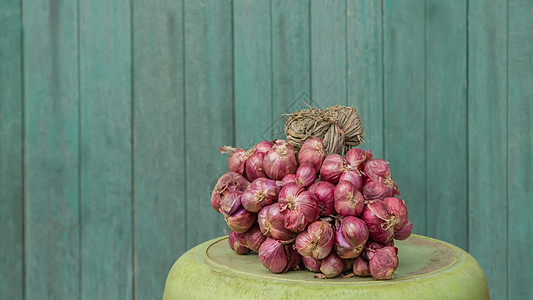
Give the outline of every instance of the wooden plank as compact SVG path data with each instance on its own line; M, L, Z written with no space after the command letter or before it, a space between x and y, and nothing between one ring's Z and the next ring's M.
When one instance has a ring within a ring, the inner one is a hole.
M20 0L3 1L0 13L0 240L3 244L0 248L0 295L7 299L23 299L23 265L24 261L23 216L23 140L22 69L22 40L22 5Z
M187 247L189 248L207 240L229 233L222 215L215 213L211 207L210 201L211 191L216 182L217 176L227 172L227 155L221 156L218 146L233 144L233 89L232 66L233 61L232 48L232 3L228 1L208 0L204 1L185 1L185 83L186 115L185 119L186 137L187 203L186 217L187 223Z
M383 158L383 147L383 65L382 40L383 36L382 17L382 2L367 0L347 0L347 7L347 80L347 90L348 106L354 106L358 111L364 130L364 142L359 148L370 149L375 157Z
M507 182L508 190L508 243L507 247L508 271L508 299L526 299L533 297L533 274L530 270L533 260L531 253L533 246L533 205L531 201L533 192L533 97L533 24L530 19L533 14L533 2L525 0L509 0L508 25L508 111L507 119L508 123L507 149L508 153L508 178Z
M507 286L503 281L507 276L507 201L506 179L507 165L507 124L506 120L507 100L507 4L506 0L490 1L471 0L469 4L468 63L468 167L469 251L478 261L483 268L487 277L491 298L500 299L507 297Z
M136 299L161 298L166 276L173 263L186 249L185 188L185 164L184 160L185 148L184 106L183 47L183 1L156 1L133 1L134 89L134 219L136 278Z
M81 297L87 299L128 299L133 297L132 218L132 121L131 92L131 50L130 1L126 0L106 1L80 1L80 36L81 128L81 197L82 219L81 264L82 277Z
M59 299L67 296L74 299L80 298L80 282L79 171L79 145L78 34L77 5L75 1L55 1L47 2L32 0L26 0L23 4L24 26L24 101L25 105L24 124L25 164L25 221L25 299Z
M346 84L346 5L346 1L337 0L331 1L325 1L311 0L311 70L312 72L311 77L312 85L311 97L324 108L338 104L343 105L347 105Z
M314 107L319 103L314 103L310 97L311 74L310 69L310 29L309 25L310 15L310 0L285 1L275 0L272 3L272 113L272 128L264 135L270 139L280 138L285 139L284 127L285 123L281 115L307 108L306 103Z
M272 124L272 56L271 45L271 6L269 1L258 1L236 0L233 5L234 51L234 92L235 118L234 122L235 138L236 147L246 148L252 146L263 138L263 134Z
M467 66L466 62L467 4L461 0L446 1L428 0L426 4L426 140L426 158L427 220L427 235L449 242L466 250L468 246L467 225L467 130Z
M384 110L384 137L385 157L390 163L392 174L409 209L409 217L414 226L413 233L426 234L426 188L425 173L426 169L425 158L425 70L425 1L405 1L385 0L384 5L384 90L385 95Z

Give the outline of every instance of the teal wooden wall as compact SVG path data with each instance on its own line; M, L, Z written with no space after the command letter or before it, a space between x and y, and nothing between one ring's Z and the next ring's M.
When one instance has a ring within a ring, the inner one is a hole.
M323 108L337 103L357 107L367 133L365 147L388 160L409 208L416 232L449 241L469 251L485 269L493 299L532 299L533 220L533 2L528 0L382 0L289 1L213 0L77 0L0 0L0 295L5 299L160 299L165 278L174 260L188 249L205 240L227 233L223 219L210 208L210 190L219 174L223 173L227 161L218 153L218 145L249 146L263 137L276 136L282 125L279 115L302 107L303 98Z

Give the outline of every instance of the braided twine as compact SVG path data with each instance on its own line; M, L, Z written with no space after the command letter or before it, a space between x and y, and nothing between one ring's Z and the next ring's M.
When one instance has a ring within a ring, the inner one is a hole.
M355 108L351 107L345 107L340 105L336 105L325 109L310 108L295 112L291 114L286 114L282 116L286 121L285 128L286 139L294 148L297 153L307 138L314 137L319 138L323 141L327 155L335 153L341 155L350 149L360 144L363 140L363 128L359 117Z

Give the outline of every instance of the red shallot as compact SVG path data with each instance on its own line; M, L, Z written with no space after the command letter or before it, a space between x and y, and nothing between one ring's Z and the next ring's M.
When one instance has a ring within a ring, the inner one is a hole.
M238 254L241 255L249 253L250 251L246 246L241 243L240 242L236 237L237 233L236 233L233 231L231 231L229 235L228 242L230 246L230 248Z
M371 275L368 262L363 260L361 257L356 257L353 263L353 273L358 276L365 277L371 276Z
M278 240L287 241L293 241L296 237L296 233L286 228L285 227L285 220L288 210L281 211L279 203L275 203L265 207L259 212L258 217L258 221L261 232L267 237L271 237Z
M357 168L358 170L362 170L367 161L370 160L373 156L370 150L366 151L362 149L358 148L354 148L345 153L345 159L353 166Z
M396 272L398 265L398 259L397 255L398 249L395 247L385 247L368 253L369 259L369 267L371 274L374 278L379 280L392 279L392 278Z
M246 247L253 251L258 252L259 249L262 243L266 240L266 236L264 236L260 230L258 225L254 225L252 228L243 234L244 237L246 242Z
M336 233L335 244L335 250L340 257L345 259L358 257L361 253L369 236L368 228L364 221L354 216L348 216L341 220Z
M323 162L326 157L325 151L324 149L324 145L320 139L316 138L310 138L305 141L300 150L298 154L298 161L301 166L306 163L310 163L314 168L317 173L320 169Z
M413 227L412 223L408 220L407 220L406 224L401 228L395 232L394 237L394 239L399 240L404 240L408 238L411 234L412 229Z
M332 227L329 223L320 221L315 221L308 226L306 230L300 233L296 239L295 246L299 253L304 256L311 256L316 259L323 259L330 253L334 243L334 232Z
M335 185L329 182L325 181L320 181L311 185L308 189L308 191L314 193L316 197L317 202L319 209L319 216L328 216L335 213L335 208L334 203L335 205L334 197Z
M256 221L256 214L248 212L248 211L241 207L241 208L231 215L225 218L226 222L230 229L238 233L243 233L249 230Z
M324 274L316 274L315 277L320 278L333 278L337 276L342 272L344 268L344 264L343 260L332 251L325 259L323 259L321 264L320 271Z
M266 173L269 178L275 180L281 180L284 176L288 174L295 173L297 168L297 164L293 147L289 143L284 140L276 140L273 145L271 149L265 154L263 161L263 166Z
M334 200L335 209L339 215L344 216L359 216L362 212L364 208L364 204L365 200L363 196L350 182L346 181L342 181L337 184L334 194L335 202Z
M315 273L320 272L321 262L321 260L316 259L310 256L302 256L302 260L305 267L307 269L310 271L315 272Z
M281 189L280 185L275 181L270 179L264 178L259 178L254 180L247 190L242 193L242 197L241 201L244 208L251 212L258 212L261 208L265 206L273 203L277 200L278 196Z

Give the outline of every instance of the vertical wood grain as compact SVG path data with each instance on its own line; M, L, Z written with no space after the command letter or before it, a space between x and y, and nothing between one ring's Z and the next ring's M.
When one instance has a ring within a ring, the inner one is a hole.
M80 68L81 124L80 128L81 150L81 219L82 223L81 248L81 299L129 299L133 298L132 234L132 118L131 95L131 55L130 0L104 1L87 1L80 1Z
M227 155L220 155L219 146L232 144L234 139L233 134L233 89L232 66L233 62L232 49L232 1L204 0L206 1L185 1L185 89L186 111L185 117L186 135L186 143L187 197L187 246L190 248L209 239L229 233L222 215L215 213L211 207L210 201L211 191L215 184L217 176L227 172Z
M460 0L449 1L427 0L426 5L426 117L426 148L427 230L427 235L452 243L466 250L468 245L467 224L467 102L467 71L466 58L467 6L465 2Z
M390 163L393 178L398 184L401 196L409 209L409 217L414 226L413 232L420 234L426 234L426 190L425 113L425 1L410 1L384 0L384 7L384 91L385 95L384 112L384 125L385 157Z
M80 283L79 184L79 140L78 127L79 123L78 56L78 7L74 1L45 1L25 0L23 8L24 22L24 83L25 111L24 120L25 168L25 246L25 299L59 299L67 296L75 299L80 298Z
M183 1L153 1L133 1L133 61L134 145L134 225L136 285L136 295L137 299L161 298L166 276L174 261L186 251L186 234L185 161L184 90L183 49L184 45L183 30Z
M347 80L347 106L354 106L357 110L363 126L365 142L358 147L365 149L370 149L375 157L383 158L383 52L382 2L369 0L347 0L347 7Z
M319 103L324 108L337 104L343 105L347 105L346 84L346 66L347 62L346 55L346 1L342 0L326 1L312 0L311 3L311 69L312 87L311 95L315 102Z
M469 41L468 66L469 70L468 117L468 155L469 183L468 188L469 208L469 252L476 258L483 268L487 277L491 298L500 299L507 297L507 285L502 282L507 276L507 204L507 112L507 0L488 1L470 0L469 5Z
M244 148L252 146L263 138L263 133L272 125L272 79L271 18L271 3L267 1L257 1L237 0L233 2L234 55L235 121L235 143L237 147Z
M272 113L272 123L270 139L279 138L283 139L286 137L284 131L285 120L281 119L281 115L307 108L306 103L314 105L309 97L311 80L310 67L310 30L309 26L310 16L310 0L287 1L275 0L272 3Z
M22 4L20 0L3 1L0 13L0 240L2 244L0 248L0 294L7 299L23 299L23 264L24 260L23 217L23 126L22 73Z
M533 297L533 274L530 270L530 266L533 265L533 256L530 251L533 247L533 205L531 201L533 192L533 50L533 23L531 19L533 12L533 2L525 0L509 0L508 25L508 132L507 142L508 160L507 166L508 170L507 184L508 190L508 243L507 247L508 279L508 299L527 299Z

